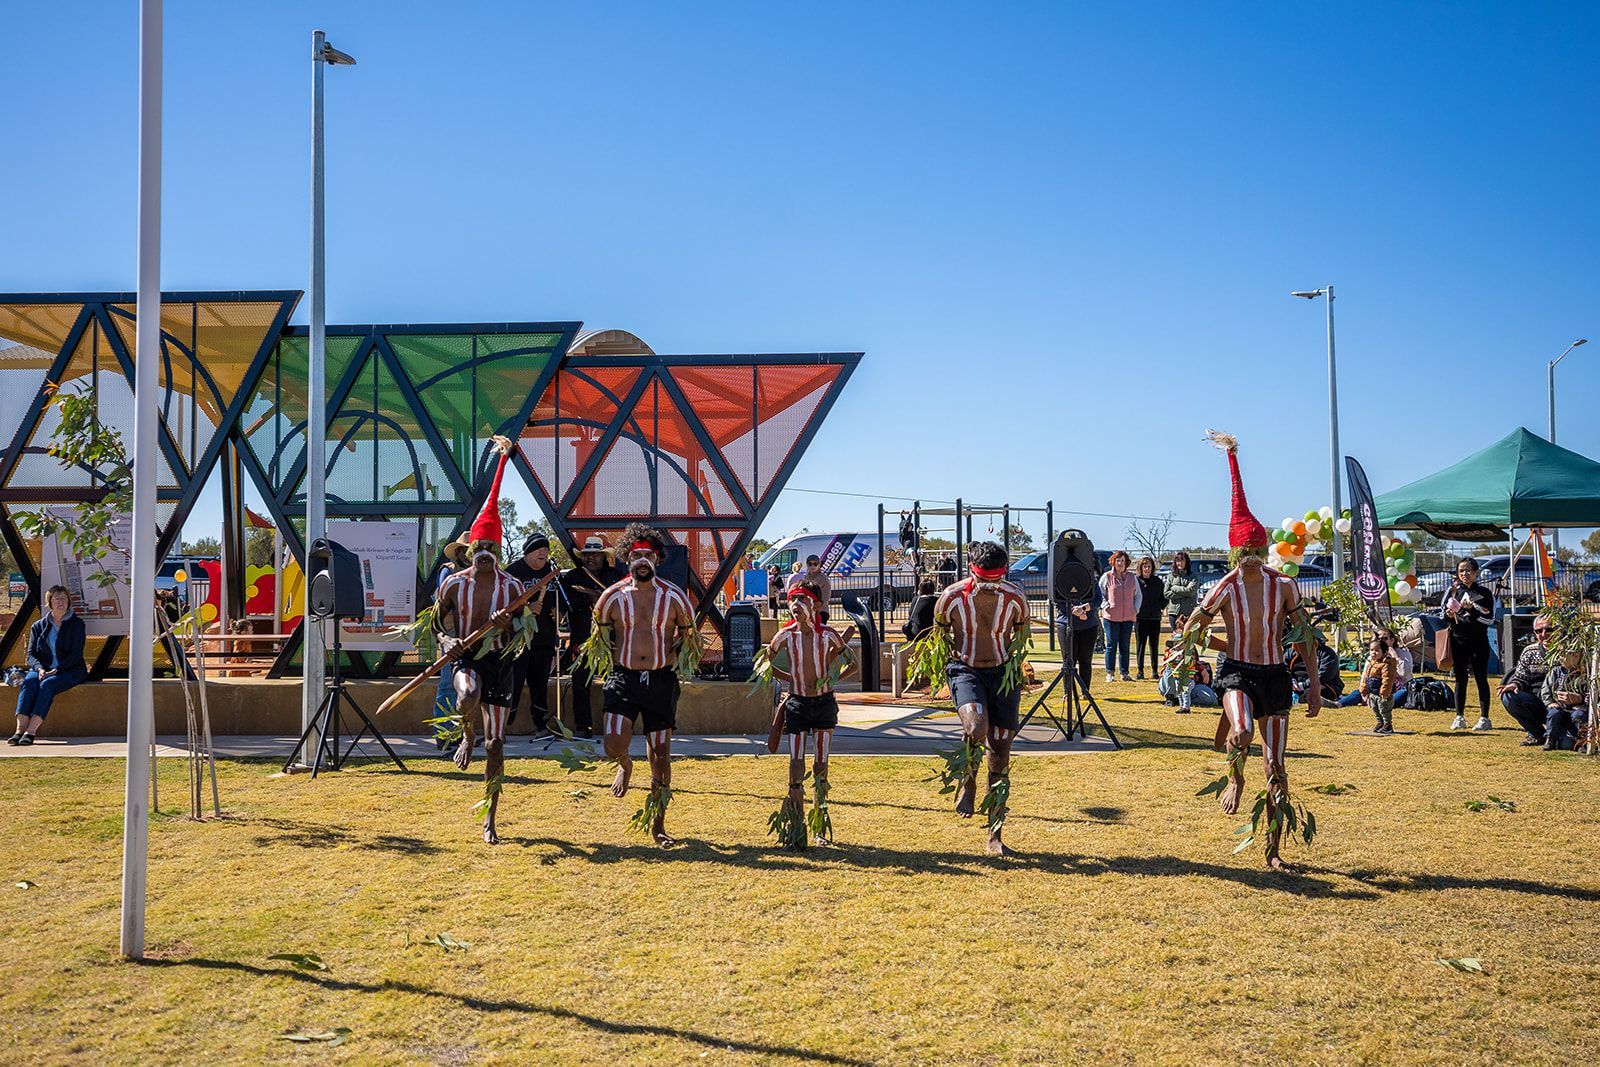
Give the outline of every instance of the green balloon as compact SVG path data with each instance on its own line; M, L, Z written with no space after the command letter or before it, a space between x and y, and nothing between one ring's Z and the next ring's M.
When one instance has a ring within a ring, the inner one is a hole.
M1299 566L1293 562L1283 564L1281 569L1284 574L1290 577L1296 576L1299 571Z
M1314 509L1305 513L1304 520L1307 521L1315 520L1320 518L1320 514Z

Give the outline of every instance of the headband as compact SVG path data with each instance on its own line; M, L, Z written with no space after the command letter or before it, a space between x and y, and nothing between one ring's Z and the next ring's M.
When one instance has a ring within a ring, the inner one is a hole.
M634 551L643 550L657 553L657 548L653 543L643 540L639 540L632 543L629 551Z
M969 569L974 577L986 581L997 581L1003 579L1007 569L1003 566L992 568L983 568L972 564Z
M797 596L810 598L815 603L820 604L820 597L813 591L804 587L796 586L787 591L787 598L791 600Z

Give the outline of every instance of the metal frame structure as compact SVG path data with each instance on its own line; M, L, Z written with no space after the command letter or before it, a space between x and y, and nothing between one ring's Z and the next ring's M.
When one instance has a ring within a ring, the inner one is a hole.
M562 321L328 326L327 334L328 517L419 519L419 602L428 599L443 546L468 528L487 492L491 434L519 440L513 463L554 531L570 546L590 532L618 530L634 519L649 521L691 551L690 587L702 616L720 624L714 601L861 359L861 354L658 355L623 331L608 331L594 349L568 354L582 324ZM277 290L163 293L161 455L166 469L158 496L164 514L157 557L167 556L215 469L223 471L225 562L232 558L235 602L243 604L243 477L249 475L294 557L302 563L308 328L287 325L301 292ZM0 532L30 587L20 609L0 637L0 659L11 655L38 608L39 568L10 516L19 507L80 502L104 493L87 473L77 481L57 467L42 467L47 441L36 440L48 414L44 382L100 388L102 372L133 383L134 295L126 293L0 294L0 386L29 385L0 391L0 429L8 443L0 460ZM105 677L121 638L105 638L93 660L92 676ZM298 625L271 672L283 674L298 650ZM617 449L628 450L633 478L607 463ZM570 401L586 389L600 407L577 411ZM562 471L563 447L579 439L583 450ZM597 485L620 501L609 509L595 507ZM358 654L349 654L356 674L368 669Z

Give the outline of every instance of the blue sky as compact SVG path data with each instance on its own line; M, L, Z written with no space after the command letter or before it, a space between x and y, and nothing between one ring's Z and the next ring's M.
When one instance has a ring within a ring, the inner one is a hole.
M1592 5L1122 5L1028 4L587 5L376 3L223 5L175 0L168 5L164 283L169 288L304 288L307 272L309 32L318 25L361 65L329 73L329 321L572 319L633 330L662 352L865 350L866 360L790 484L837 491L1034 504L1053 498L1059 510L1226 519L1224 466L1199 440L1207 425L1238 433L1251 501L1267 523L1327 502L1324 311L1288 291L1336 284L1344 449L1362 459L1379 493L1436 469L1522 425L1545 430L1544 365L1576 337L1599 334L1600 222L1595 203L1600 115L1592 67L1600 10ZM133 288L137 5L107 1L9 9L4 33L12 152L0 182L0 291ZM1600 457L1600 422L1579 413L1600 391L1600 342L1561 365L1561 443ZM764 533L869 526L872 500L791 491L776 504ZM1066 515L1103 541L1120 541L1125 520ZM1215 542L1217 527L1181 526L1179 541Z

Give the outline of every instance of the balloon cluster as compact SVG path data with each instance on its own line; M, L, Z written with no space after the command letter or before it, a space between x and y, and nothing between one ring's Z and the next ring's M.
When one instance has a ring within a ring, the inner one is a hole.
M1318 510L1307 511L1302 519L1285 518L1279 527L1270 534L1273 543L1269 546L1270 562L1285 574L1291 577L1297 576L1308 546L1331 538L1333 533L1347 534L1351 528L1350 513L1347 509L1335 520L1333 508L1325 506Z
M1415 573L1415 551L1408 543L1384 534L1381 539L1386 568L1386 576L1392 602L1404 603L1422 599L1417 586L1417 577Z

